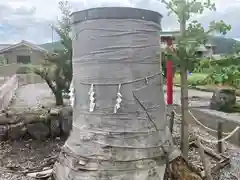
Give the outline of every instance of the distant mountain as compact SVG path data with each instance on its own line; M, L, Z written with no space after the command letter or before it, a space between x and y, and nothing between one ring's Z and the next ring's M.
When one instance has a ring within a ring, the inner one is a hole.
M40 46L50 51L56 50L60 50L64 48L64 46L59 42L61 41L57 41L57 42L48 43L42 44Z
M209 40L210 43L216 46L216 54L227 54L231 53L233 46L238 41L230 38L227 38L215 36L213 38L212 36ZM59 40L58 42L48 43L40 45L42 47L49 50L49 51L53 51L55 49L63 49L64 47L60 42Z
M216 54L228 54L232 52L232 49L235 43L239 42L238 41L230 38L218 37L219 36L214 36L210 38L209 41L212 44L216 46L216 51L215 49Z

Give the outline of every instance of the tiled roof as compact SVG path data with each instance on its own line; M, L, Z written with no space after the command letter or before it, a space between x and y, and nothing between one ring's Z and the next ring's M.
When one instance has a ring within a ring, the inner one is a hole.
M13 45L6 45L5 47L1 48L0 49L0 54L1 54L7 51L20 46L24 45L32 49L44 52L47 52L47 50L39 46L34 44L27 41L22 40L21 42Z
M11 44L0 44L0 50L11 46Z

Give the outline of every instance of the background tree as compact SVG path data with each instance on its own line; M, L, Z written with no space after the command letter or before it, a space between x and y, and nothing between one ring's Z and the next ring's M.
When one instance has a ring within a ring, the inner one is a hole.
M60 1L59 3L59 7L62 13L62 15L57 24L52 26L52 27L56 32L59 35L61 44L64 46L64 50L56 50L52 53L47 54L46 57L45 62L39 67L37 67L33 68L33 72L36 74L41 76L46 82L52 91L55 97L56 101L56 105L63 105L63 92L67 93L69 89L70 83L72 79L72 41L70 33L71 33L70 19L71 11L71 7L68 1Z
M194 62L197 58L196 51L200 44L205 44L207 40L209 35L213 35L214 32L218 32L224 34L231 29L231 25L226 25L223 21L217 22L214 21L210 23L208 30L205 30L199 22L190 20L194 14L202 14L205 9L216 11L215 4L210 1L212 0L161 0L164 5L170 10L168 14L173 14L176 16L180 26L180 35L176 39L176 44L177 46L174 51L168 51L171 56L178 62L180 68L181 74L181 111L182 117L181 140L181 147L183 155L187 160L189 146L188 137L189 139L188 130L189 125L187 121L188 107L188 84L187 79L188 73L188 68L191 67Z
M232 52L234 54L239 55L240 51L240 42L239 41L237 42L233 45Z

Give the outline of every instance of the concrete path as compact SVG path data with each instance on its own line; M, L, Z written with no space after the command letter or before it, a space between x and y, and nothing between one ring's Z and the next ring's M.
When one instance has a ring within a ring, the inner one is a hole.
M209 103L211 98L213 94L213 92L202 91L198 90L190 89L188 91L189 103L189 107L204 107L209 106ZM181 88L179 87L174 87L173 98L173 103L177 105L180 105L181 103ZM237 97L237 101L240 101L240 97ZM165 99L166 97L166 92L165 94Z
M21 112L25 110L36 109L42 106L48 107L53 106L53 105L55 102L54 97L50 89L47 84L43 83L38 83L36 84L32 84L26 85L21 87L17 90L15 99L14 100L12 106L11 104L11 109L13 109L17 111L21 111Z
M190 89L188 90L189 102L190 102L189 106L193 107L193 106L197 107L198 106L207 106L209 105L209 101L213 94L212 92L207 92L201 91ZM174 98L174 104L176 104L180 105L181 103L181 88L179 87L174 87L173 100Z

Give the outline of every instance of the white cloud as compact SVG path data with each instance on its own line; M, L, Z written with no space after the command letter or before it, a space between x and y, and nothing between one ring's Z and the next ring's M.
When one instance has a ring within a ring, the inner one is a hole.
M43 43L51 40L52 33L49 24L55 21L60 14L60 12L58 9L58 4L59 0L0 0L0 35L5 34L5 36L0 36L0 43L4 43L8 42L19 41L23 39L38 43ZM95 7L104 6L124 6L141 8L153 10L160 12L164 16L162 24L164 30L171 30L179 28L175 18L166 16L167 12L164 6L160 2L161 0L115 0L68 0L72 3L74 11ZM215 0L217 7L218 11L213 13L214 12L207 12L197 18L206 25L211 20L217 19L218 20L223 19L230 23L234 27L233 31L228 35L235 38L240 38L240 32L238 35L238 30L240 26L238 22L238 18L236 18L240 16L239 8L240 10L240 0L228 0L226 3L226 0Z

